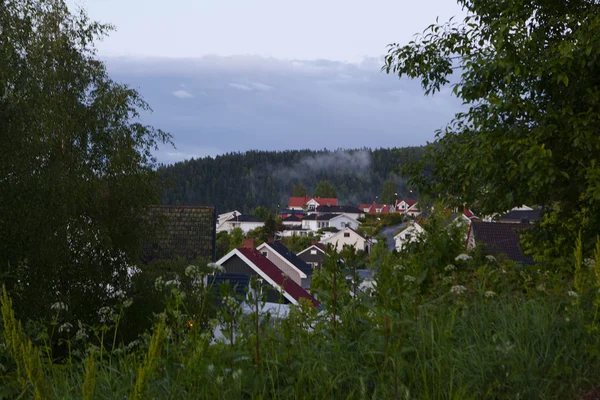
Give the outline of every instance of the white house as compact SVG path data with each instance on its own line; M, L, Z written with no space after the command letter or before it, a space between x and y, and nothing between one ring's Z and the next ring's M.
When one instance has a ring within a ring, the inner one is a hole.
M339 231L347 227L354 229L358 228L360 224L357 220L345 214L339 214L329 220L329 226L337 228Z
M408 224L405 228L394 237L396 250L401 251L406 244L417 241L420 235L424 233L424 229L417 222L413 222Z
M235 210L233 211L217 215L216 231L219 232L222 230L222 225L228 220L234 217L236 217L242 215L240 211Z
M303 197L290 197L288 203L288 208L291 210L301 210L306 209L311 211L315 211L317 207L322 206L337 206L338 202L337 198L330 198L310 197L307 196Z
M310 230L314 232L318 231L320 229L332 227L336 228L339 230L349 227L356 230L360 224L358 221L344 214L326 214L320 215L316 214L312 214L302 218L302 228Z
M410 216L417 216L422 213L421 212L418 208L418 204L416 200L398 200L396 204L396 211L400 213L400 214L404 214Z
M264 221L259 218L253 216L249 216L239 215L231 218L221 224L221 226L217 229L217 233L223 231L231 232L235 228L240 228L245 234L254 229L264 226Z
M344 246L349 246L353 247L357 250L361 250L369 252L372 246L372 242L360 234L352 228L346 228L329 237L321 240L321 243L326 244L324 245L330 244L334 247L337 252L340 252Z
M282 231L278 231L278 236L282 237L303 236L309 236L309 234L313 233L313 231L309 229L305 229L301 226L285 226Z

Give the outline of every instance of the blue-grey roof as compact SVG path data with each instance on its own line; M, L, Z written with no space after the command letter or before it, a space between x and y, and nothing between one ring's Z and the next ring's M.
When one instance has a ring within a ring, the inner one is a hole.
M308 276L311 276L313 271L312 267L287 248L287 247L280 242L271 242L266 244L284 258Z
M313 220L324 221L332 219L339 216L340 215L334 214L324 214L322 215L312 214L303 218L302 220Z
M499 221L504 222L504 221L527 222L534 222L540 220L543 210L513 210L499 218Z
M364 214L366 213L362 210L358 209L357 207L345 205L340 205L342 206L318 206L316 210L317 212L328 213L347 213L360 214Z
M242 222L255 222L260 223L264 222L263 220L257 217L250 215L239 215L241 216L234 217L229 220L229 221Z

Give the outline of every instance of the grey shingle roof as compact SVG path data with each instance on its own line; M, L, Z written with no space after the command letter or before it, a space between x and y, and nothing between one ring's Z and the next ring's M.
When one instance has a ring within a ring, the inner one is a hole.
M172 260L178 258L182 258L188 261L194 261L199 258L207 258L213 260L214 256L216 228L216 220L215 209L211 207L158 206L153 206L148 209L146 216L151 227L145 238L142 248L142 260L146 262L157 260Z
M534 264L534 260L529 256L523 253L520 246L520 233L525 229L529 229L533 225L520 223L509 223L479 222L473 221L471 227L475 240L475 245L478 246L482 245L493 255L503 254L508 258L516 262L524 264Z
M502 222L534 222L539 220L541 216L542 210L513 210L498 219Z

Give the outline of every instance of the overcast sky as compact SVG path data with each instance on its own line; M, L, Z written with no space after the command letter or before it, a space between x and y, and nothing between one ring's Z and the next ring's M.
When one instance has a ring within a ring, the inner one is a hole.
M101 57L106 60L111 76L138 89L154 109L154 114L144 118L154 125L174 134L177 149L160 149L160 161L171 162L192 156L196 157L252 149L381 147L423 144L460 108L459 103L446 92L432 98L424 98L417 82L408 82L380 73L381 58L390 42L406 43L439 17L442 22L453 16L462 18L464 14L454 0L360 0L307 0L294 2L281 0L67 0L68 5L84 7L91 19L114 24L117 30L97 46Z

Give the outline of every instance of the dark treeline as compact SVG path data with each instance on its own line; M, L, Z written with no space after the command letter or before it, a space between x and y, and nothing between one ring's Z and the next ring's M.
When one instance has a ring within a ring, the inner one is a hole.
M212 158L193 159L166 166L162 165L159 169L160 175L167 187L162 203L168 205L215 205L219 213L235 209L247 213L259 206L264 206L275 211L278 205L283 208L287 205L287 199L292 193L292 186L299 183L305 186L310 195L320 180L329 180L334 185L341 204L355 204L374 201L381 193L385 180L392 179L396 184L399 197L406 197L409 192L403 179L393 171L412 157L421 157L422 147L408 147L406 148L380 149L327 150L251 151L243 153L230 153Z

